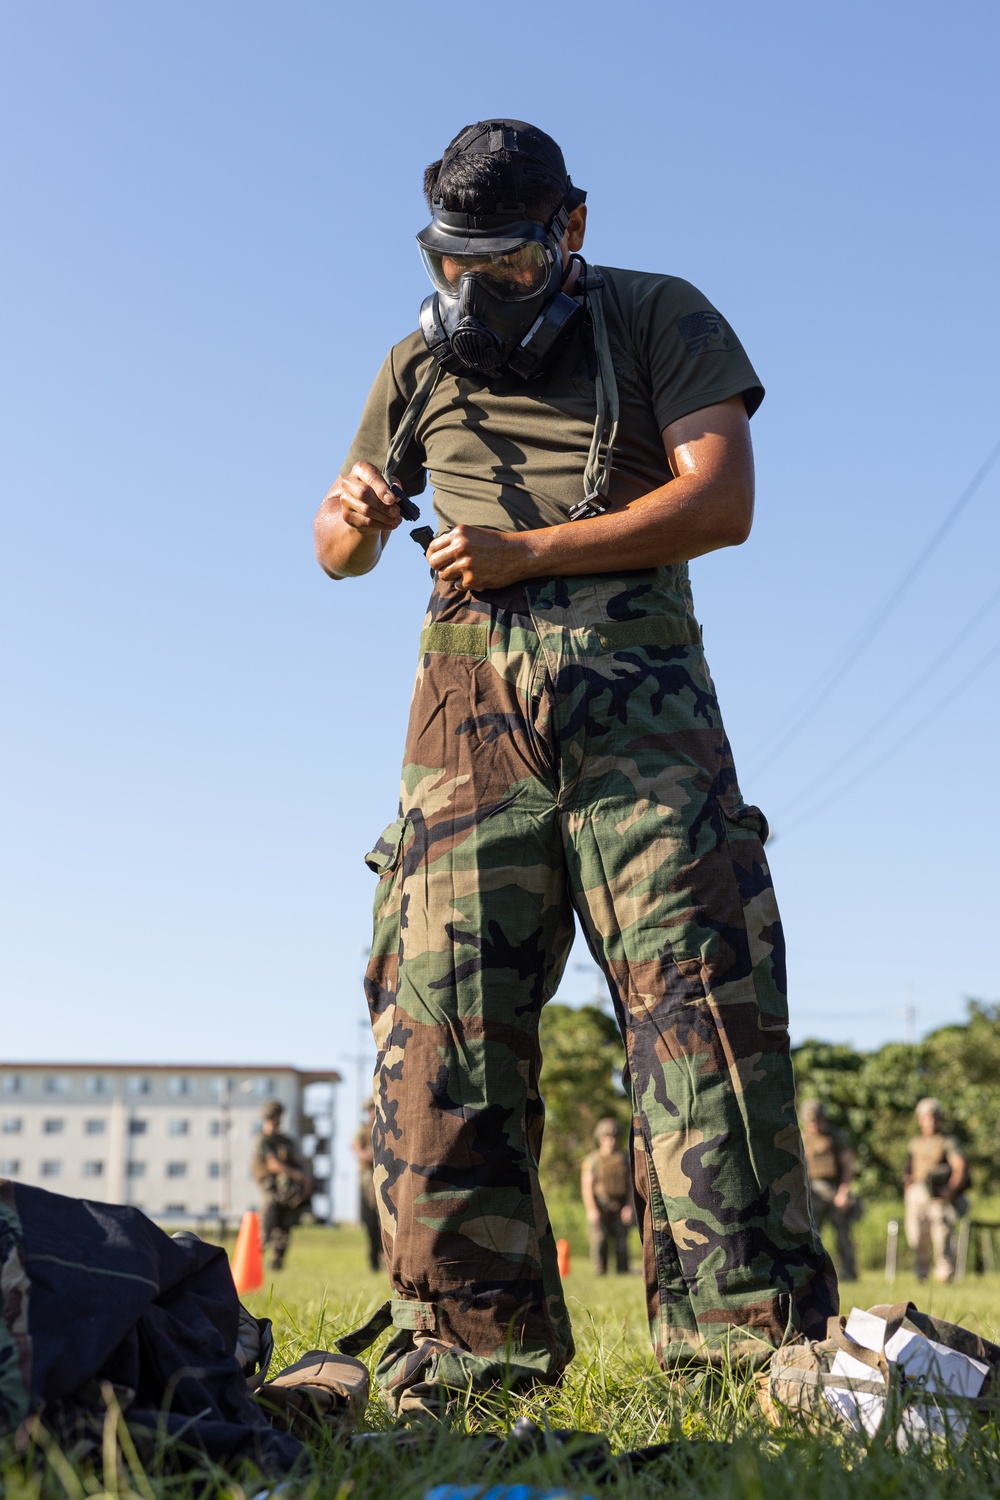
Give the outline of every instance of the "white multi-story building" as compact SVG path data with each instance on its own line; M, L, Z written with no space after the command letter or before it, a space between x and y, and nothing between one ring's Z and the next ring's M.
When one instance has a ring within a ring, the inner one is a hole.
M288 1066L0 1063L0 1175L67 1195L136 1206L155 1219L194 1222L206 1218L229 1219L257 1206L259 1193L250 1167L264 1101L277 1098L285 1107L282 1130L296 1138L312 1162L316 1183L314 1210L321 1220L333 1217L330 1196L335 1090L341 1076L335 1071L301 1071Z

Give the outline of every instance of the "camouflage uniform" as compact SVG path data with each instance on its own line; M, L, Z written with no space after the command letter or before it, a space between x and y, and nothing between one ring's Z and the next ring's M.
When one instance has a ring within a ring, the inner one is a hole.
M377 1271L383 1267L381 1235L373 1172L373 1164L370 1128L362 1125L355 1134L353 1146L359 1169L359 1218L366 1234L368 1243L367 1250L370 1270Z
M764 817L741 797L682 566L543 580L472 594L436 583L424 631L404 762L400 812L367 859L380 876L367 989L377 1044L375 1181L392 1285L395 1332L377 1372L391 1399L504 1379L556 1381L574 1349L551 1228L537 1178L543 1123L538 1035L540 1008L556 991L572 941L574 912L607 979L626 1046L634 1177L651 1334L661 1365L733 1354L755 1362L798 1332L821 1337L837 1303L835 1275L812 1224L794 1105L781 930L762 844Z
M840 1131L829 1125L823 1113L813 1110L817 1128L803 1131L803 1143L812 1199L813 1217L819 1231L829 1219L834 1230L841 1277L846 1280L856 1280L857 1272L851 1229L855 1200L841 1209L834 1200L844 1178L842 1158L850 1149L847 1139Z
M286 1175L269 1173L266 1163L268 1157L273 1157L280 1163L301 1171L308 1171L308 1164L291 1139L276 1130L269 1134L261 1132L256 1141L252 1161L253 1174L261 1189L261 1233L264 1249L270 1254L270 1269L281 1270L288 1248L291 1231L299 1222L308 1202L309 1194L296 1179Z
M916 1276L921 1280L926 1279L931 1267L933 1252L934 1278L945 1283L953 1277L954 1267L951 1251L952 1234L967 1205L961 1194L954 1200L941 1196L952 1176L952 1162L960 1153L956 1139L939 1131L929 1136L920 1135L911 1140L908 1149L907 1174L911 1179L904 1191L905 1216L904 1229L908 1245L914 1251Z
M630 1225L622 1220L622 1212L632 1201L631 1173L628 1158L618 1147L608 1154L596 1149L584 1158L581 1171L590 1177L595 1207L600 1215L598 1222L588 1225L593 1271L598 1275L605 1275L608 1269L609 1243L613 1242L615 1251L615 1269L618 1274L626 1274L629 1269L628 1240Z

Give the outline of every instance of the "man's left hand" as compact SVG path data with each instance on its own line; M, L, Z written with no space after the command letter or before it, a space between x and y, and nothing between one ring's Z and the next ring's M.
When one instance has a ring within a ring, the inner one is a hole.
M453 582L468 590L476 590L503 587L519 581L526 576L525 544L521 534L460 524L434 539L428 548L426 556L431 567L442 580Z

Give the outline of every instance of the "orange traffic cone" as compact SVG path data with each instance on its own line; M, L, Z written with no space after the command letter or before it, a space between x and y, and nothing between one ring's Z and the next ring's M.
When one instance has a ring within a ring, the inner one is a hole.
M570 1274L571 1268L570 1243L565 1239L559 1239L556 1244L557 1252L557 1264L560 1277L565 1278Z
M242 1218L231 1262L231 1270L236 1289L240 1295L261 1289L265 1283L259 1221L256 1211L247 1211Z

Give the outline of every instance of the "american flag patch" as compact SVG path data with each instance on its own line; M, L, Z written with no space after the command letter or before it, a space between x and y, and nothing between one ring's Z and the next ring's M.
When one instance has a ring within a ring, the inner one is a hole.
M734 341L721 315L714 311L706 310L688 314L678 319L676 325L683 339L690 357L709 352L732 352Z

